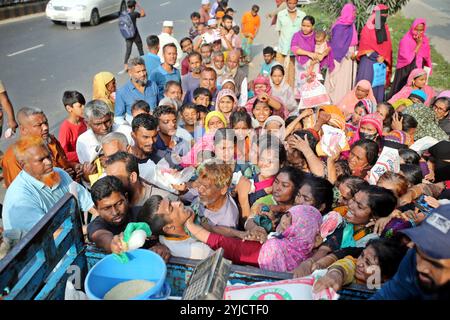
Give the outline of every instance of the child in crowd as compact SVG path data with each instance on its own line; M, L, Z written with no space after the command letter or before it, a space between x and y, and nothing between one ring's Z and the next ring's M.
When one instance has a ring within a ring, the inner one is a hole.
M323 69L326 68L330 69L330 73L334 68L334 64L333 59L331 53L331 49L328 44L327 39L327 33L322 30L315 30L315 54L317 54L317 59L311 60L310 67L310 72L317 74L317 79L320 81L324 80L323 74L325 73Z
M84 97L79 91L65 91L63 95L62 101L65 108L68 113L68 117L62 122L59 133L58 139L67 157L70 162L79 162L76 150L76 143L79 136L87 130L87 127L83 117L84 106L86 102Z
M193 103L197 105L201 105L207 108L210 108L212 96L209 90L205 88L199 87L193 91Z

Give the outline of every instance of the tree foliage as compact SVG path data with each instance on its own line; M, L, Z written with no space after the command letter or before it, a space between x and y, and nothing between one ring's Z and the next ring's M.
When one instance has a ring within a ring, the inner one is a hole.
M346 3L351 2L357 7L357 14L356 25L358 30L361 30L365 24L371 12L372 5L383 4L389 7L389 15L394 14L400 10L410 0L354 0L350 1L346 0L319 0L317 4L319 8L334 18L338 17L342 8Z

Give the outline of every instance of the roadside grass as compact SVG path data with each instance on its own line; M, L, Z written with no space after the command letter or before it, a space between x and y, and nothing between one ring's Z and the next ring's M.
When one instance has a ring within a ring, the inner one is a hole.
M439 91L450 88L450 65L438 51L431 44L431 51L433 66L433 72L429 80L429 85ZM397 60L398 45L401 39L409 29L414 19L410 19L403 16L401 12L389 17L388 22L390 28L393 48L394 68ZM316 19L316 23L319 27L324 25L328 29L336 19L314 5L310 5L303 8L306 13L315 17Z

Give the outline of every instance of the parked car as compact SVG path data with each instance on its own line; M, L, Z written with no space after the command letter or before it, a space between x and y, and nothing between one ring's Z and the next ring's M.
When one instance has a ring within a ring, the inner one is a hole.
M92 26L99 24L101 18L113 14L118 13L127 9L125 0L50 0L46 7L46 15L52 22L56 23L67 22L84 23L88 22Z

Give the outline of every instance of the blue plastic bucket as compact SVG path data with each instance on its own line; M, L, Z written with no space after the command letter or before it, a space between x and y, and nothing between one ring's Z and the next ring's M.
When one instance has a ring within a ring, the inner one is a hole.
M170 287L165 285L165 281L167 270L166 265L162 258L157 254L149 250L139 249L126 253L129 259L129 263L121 263L111 254L102 259L90 270L85 280L85 288L88 298L94 300L102 300L107 292L120 283L131 280L145 280L154 282L155 286L142 294L135 297L129 300L157 300L167 298L170 294Z

